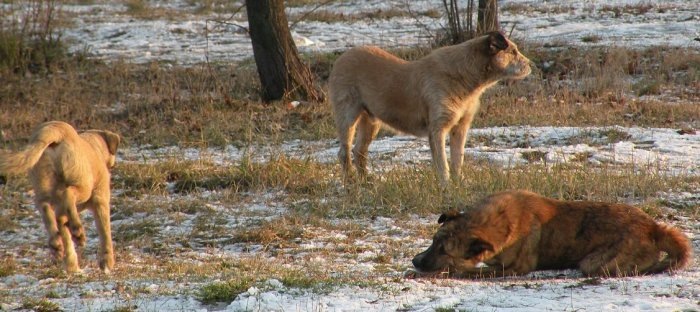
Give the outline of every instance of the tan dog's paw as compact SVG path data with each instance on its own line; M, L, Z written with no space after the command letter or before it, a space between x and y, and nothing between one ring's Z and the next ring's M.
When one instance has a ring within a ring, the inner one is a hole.
M72 238L76 245L82 248L86 245L86 237L84 229L82 226L70 226L70 229Z
M83 272L83 270L78 266L77 262L72 263L68 263L64 262L64 268L67 273L72 274L82 274Z
M109 254L111 255L106 255L102 257L99 261L99 266L103 273L109 275L110 273L114 268L115 261L113 255Z
M49 240L48 244L51 251L52 256L55 263L61 263L63 260L65 253L63 244L59 237L55 237L55 238Z

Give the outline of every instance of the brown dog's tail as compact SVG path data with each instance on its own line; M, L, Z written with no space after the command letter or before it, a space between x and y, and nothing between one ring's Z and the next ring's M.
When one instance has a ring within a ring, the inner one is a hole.
M66 123L54 121L44 123L38 127L31 139L29 145L22 151L14 153L9 152L0 154L0 174L15 175L23 174L30 170L39 160L43 154L44 150L51 145L59 143L68 136L72 135L76 136L78 135L74 128Z
M666 225L659 225L656 235L657 245L661 251L665 251L668 255L663 259L649 269L650 273L681 269L688 265L691 261L692 257L692 251L689 240L680 230Z

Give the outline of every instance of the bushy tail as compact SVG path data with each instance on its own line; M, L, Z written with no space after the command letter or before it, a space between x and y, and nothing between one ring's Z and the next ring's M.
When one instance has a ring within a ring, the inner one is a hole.
M665 225L660 225L657 231L657 243L660 250L665 252L669 255L655 265L649 270L652 272L658 272L681 269L687 266L692 261L692 249L688 238L678 229Z
M49 145L63 141L66 136L73 134L77 135L77 132L68 124L61 122L52 121L43 124L38 127L30 141L29 145L24 150L15 153L7 152L0 154L0 174L15 175L20 175L25 173L31 169L40 159L44 151Z

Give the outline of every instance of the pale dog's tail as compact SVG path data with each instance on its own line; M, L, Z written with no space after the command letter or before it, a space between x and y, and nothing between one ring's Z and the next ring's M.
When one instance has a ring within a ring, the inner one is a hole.
M32 137L28 146L22 151L14 153L8 152L0 154L0 174L15 175L19 175L24 174L30 170L39 160L43 154L44 150L51 145L59 143L69 136L79 136L73 127L66 123L58 121L51 121L42 124L36 129Z

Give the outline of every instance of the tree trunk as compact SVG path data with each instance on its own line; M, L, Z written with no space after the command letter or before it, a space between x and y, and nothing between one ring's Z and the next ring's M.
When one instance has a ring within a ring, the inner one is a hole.
M277 100L289 95L298 95L309 101L320 102L324 100L323 93L316 89L313 76L308 66L303 63L299 57L297 48L292 38L288 25L283 0L246 0L246 6L249 24L249 30L255 59L262 88L262 99L266 102Z
M497 0L479 0L478 6L477 27L477 33L482 34L491 31L500 31L500 25L498 19L498 13Z

